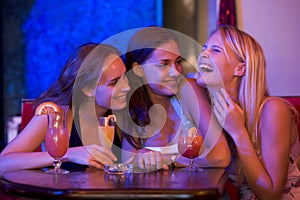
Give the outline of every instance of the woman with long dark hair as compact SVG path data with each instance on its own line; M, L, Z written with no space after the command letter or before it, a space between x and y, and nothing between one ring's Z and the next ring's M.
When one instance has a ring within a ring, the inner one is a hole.
M123 109L126 105L126 94L130 89L127 79L125 76L126 68L120 56L120 52L115 48L109 45L101 44L88 43L77 48L72 54L65 65L57 81L55 81L51 87L36 100L36 107L44 102L52 102L58 105L62 105L69 106L67 117L67 127L70 134L70 147L62 159L63 163L68 162L74 163L86 166L93 166L102 169L104 164L111 164L118 159L110 150L96 143L90 142L90 137L98 137L98 128L97 119L102 116L106 116L111 109ZM1 153L0 174L8 171L46 167L52 165L53 159L47 152L33 152L45 140L45 136L48 123L46 115L38 115L33 117L29 123L13 141L11 141ZM84 123L89 115L97 123L91 124L87 131ZM90 110L86 110L85 105L89 105Z

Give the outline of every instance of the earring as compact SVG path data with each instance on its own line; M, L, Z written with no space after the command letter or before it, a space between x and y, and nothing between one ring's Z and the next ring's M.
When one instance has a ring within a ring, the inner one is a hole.
M94 95L90 92L89 91L86 95L90 98L94 97Z
M84 88L82 91L84 94L85 95L90 98L90 97L94 97L94 93L92 89L88 89Z
M128 92L129 90L129 88L122 88L121 91L124 92Z

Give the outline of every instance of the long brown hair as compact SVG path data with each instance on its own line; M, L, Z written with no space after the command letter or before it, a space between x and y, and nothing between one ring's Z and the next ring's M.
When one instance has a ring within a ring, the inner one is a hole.
M252 37L248 34L240 30L235 27L227 25L223 25L218 28L220 38L225 48L225 52L229 50L233 52L237 59L241 62L245 63L246 67L245 75L241 77L238 94L238 98L239 104L244 111L246 127L253 143L255 147L256 139L256 129L258 122L258 115L260 106L266 97L269 96L266 78L266 63L264 54L262 49L258 42Z
M136 133L140 134L141 137L137 138L129 134L125 134L125 138L127 139L130 144L136 148L143 148L144 141L141 135L140 127L144 127L150 123L149 110L153 103L151 102L147 88L143 81L143 79L132 73L132 66L134 62L142 64L149 59L153 51L159 46L172 40L178 43L176 38L168 29L157 27L148 27L140 30L133 36L129 42L127 52L125 56L125 62L129 84L132 90L127 94L128 100L129 112L130 116L133 121L137 126L128 126L131 127L137 127ZM131 134L132 130L126 130Z
M47 91L43 93L36 99L35 103L35 107L37 107L40 103L44 102L49 101L53 102L59 105L68 105L70 108L72 105L72 100L73 88L78 71L85 57L98 45L94 43L87 43L80 46L74 50L74 51L68 59L58 79L51 85Z

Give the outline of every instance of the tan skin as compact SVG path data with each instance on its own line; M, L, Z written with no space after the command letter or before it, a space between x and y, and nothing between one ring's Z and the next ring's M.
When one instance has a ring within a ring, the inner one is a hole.
M4 172L22 169L28 169L45 167L52 165L53 159L47 152L32 152L44 141L47 125L48 124L46 115L41 115L39 116L34 116L27 126L24 129L13 141L9 143L1 153L0 160L0 177ZM97 100L97 96L101 96L101 92L106 91L106 96L102 95L102 100L97 101L97 114L100 116L110 108L120 109L126 106L126 94L130 89L127 79L124 75L126 70L125 66L121 59L116 55L113 55L109 58L115 61L109 64L107 68L104 72L104 76L100 79L99 84L101 91L96 91L95 94ZM98 168L103 168L103 164L111 164L118 159L116 157L109 149L93 144L89 145L69 148L62 161L68 161L80 164L92 166ZM71 131L73 119L73 114L70 108L67 115L67 127L69 132ZM88 152L93 152L93 155L92 155ZM89 95L87 91L83 91ZM113 102L112 106L109 102Z
M211 90L214 100L214 112L220 122L224 122L223 127L231 136L236 144L239 157L245 177L252 190L259 199L280 199L283 191L286 180L289 161L289 154L290 146L295 142L297 131L291 131L291 111L284 102L278 99L271 99L264 105L260 122L261 146L261 159L258 157L249 137L244 120L243 111L237 103L239 79L245 72L245 64L238 62L230 50L228 58L225 56L224 47L220 41L218 31L208 39L200 55L199 64L204 63L208 59L213 60L216 64L213 68L213 72L202 72L197 82L203 85L205 77L207 81L205 85L211 86ZM215 76L216 67L220 71L222 80ZM221 85L221 81L224 81Z

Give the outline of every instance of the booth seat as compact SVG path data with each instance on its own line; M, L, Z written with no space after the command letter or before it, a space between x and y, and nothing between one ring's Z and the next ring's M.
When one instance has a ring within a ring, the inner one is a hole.
M21 102L21 118L20 131L22 131L27 125L30 121L34 115L33 101L34 103L35 99L22 99ZM40 145L35 151L39 152L42 151L42 146Z
M289 97L283 97L290 102L295 107L299 113L300 116L300 96L291 96ZM299 139L300 137L300 122L298 122L298 127Z
M33 106L34 99L22 99L21 102L21 118L20 131L24 129L34 115L34 111Z

